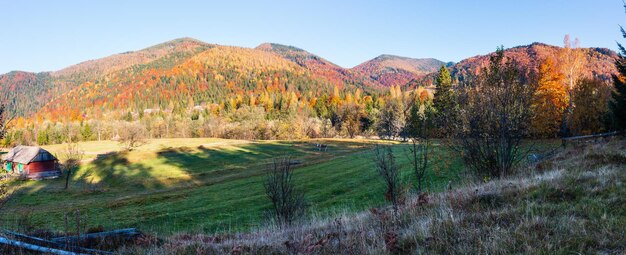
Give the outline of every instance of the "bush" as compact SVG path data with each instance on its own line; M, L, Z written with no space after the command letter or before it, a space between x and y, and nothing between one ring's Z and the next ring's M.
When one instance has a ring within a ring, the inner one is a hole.
M395 157L392 150L390 146L379 146L377 145L374 150L375 157L374 160L378 174L382 177L385 183L387 190L385 194L385 198L392 203L395 212L399 207L403 202L403 194L401 186L400 173L400 167L396 163Z
M119 142L123 145L126 150L130 151L146 143L145 138L145 131L144 127L139 124L131 123L127 123L119 133Z
M275 221L280 225L290 225L304 215L306 208L306 202L303 193L298 190L295 186L295 182L293 176L292 162L290 158L279 159L274 160L267 169L266 174L266 180L264 185L266 194L272 205L270 213Z
M483 69L480 75L470 82L460 91L459 104L464 106L460 112L461 126L456 135L458 143L453 146L460 154L469 168L480 174L485 174L495 178L509 173L518 162L525 157L520 149L521 140L528 134L530 126L531 108L531 101L534 91L533 87L525 83L518 67L509 59L505 59L503 50L501 47L491 58L488 67Z

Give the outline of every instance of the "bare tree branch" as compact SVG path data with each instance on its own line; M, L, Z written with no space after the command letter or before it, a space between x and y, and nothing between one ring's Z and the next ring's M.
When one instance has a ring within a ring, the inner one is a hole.
M307 208L304 194L297 189L293 177L292 161L289 157L281 159L275 159L266 170L266 180L264 185L266 194L272 205L270 214L279 225L290 225L304 215Z

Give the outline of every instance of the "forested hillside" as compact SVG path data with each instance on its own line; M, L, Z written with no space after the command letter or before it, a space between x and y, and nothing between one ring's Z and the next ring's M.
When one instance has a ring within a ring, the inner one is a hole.
M345 84L350 84L365 87L375 87L383 85L367 76L349 69L343 68L325 59L301 49L291 46L269 43L264 43L255 48L257 49L272 52L305 68L311 71L314 75L325 78L335 85L341 87Z
M416 59L390 55L381 55L373 59L365 62L353 68L354 71L360 74L371 78L384 86L403 85L408 83L413 80L420 79L426 75L434 72L440 67L447 64L445 62L435 59L430 58L424 59Z
M58 120L66 117L68 112L77 112L69 120L78 120L98 116L108 109L127 109L134 112L150 109L172 111L185 111L202 103L229 109L235 109L243 103L249 104L251 99L254 106L257 99L260 104L266 104L270 97L281 97L283 91L288 98L280 98L288 108L292 97L301 97L305 94L315 95L332 89L327 81L313 77L309 71L295 64L270 53L243 48L222 46L216 46L187 59L173 56L113 73L101 79L84 83L71 91L46 105L39 113L45 120Z
M21 72L11 72L0 76L0 91L4 92L0 96L0 102L5 104L9 113L16 116L28 117L35 112L41 109L43 105L77 87L83 83L106 79L110 73L159 60L153 64L159 66L171 66L181 60L191 56L210 47L208 44L189 38L181 38L150 47L139 51L122 53L99 59L83 62L58 71L37 73Z
M144 137L217 137L247 139L272 139L369 135L396 137L406 135L410 118L418 118L432 102L438 69L444 66L450 71L452 88L464 84L486 67L493 54L473 57L453 64L433 59L414 59L388 55L383 55L350 69L341 67L325 59L295 47L269 43L250 48L212 45L188 38L181 38L140 50L84 62L59 71L42 73L13 72L0 76L1 102L7 106L7 110L17 116L4 144L49 144L72 140L112 139L120 136L129 124L137 126ZM617 54L607 49L559 47L536 43L503 50L504 57L513 62L523 75L525 84L542 87L537 91L554 91L540 84L552 71L564 76L553 83L569 88L559 95L537 94L535 108L546 114L533 118L536 136L554 137L559 131L555 123L565 123L570 133L591 133L603 130L610 88L605 84L616 71L614 64ZM568 67L576 67L576 77L564 73ZM557 67L543 66L548 59L558 62ZM585 81L584 86L574 86L584 78L598 81ZM568 106L570 113L565 121L562 113ZM563 59L579 56L568 62ZM574 111L574 102L581 107Z
M51 76L56 77L65 77L77 81L77 82L91 80L118 70L126 69L135 65L145 64L161 58L167 57L172 54L193 54L212 47L208 44L191 38L180 38L149 47L138 51L131 51L122 53L99 59L86 61L57 71L51 72Z
M35 73L16 71L14 71L6 74L0 75L0 101L5 105L9 112L13 115L23 116L38 110L44 103L50 100L52 96L50 92L54 87L51 81L49 73Z
M529 45L515 47L505 50L505 56L512 59L523 69L528 70L529 74L538 73L540 62L549 57L559 57L559 51L563 48L540 43L534 43ZM614 63L618 56L617 53L605 48L579 48L584 54L584 59L582 59L582 67L580 70L580 75L594 77L604 80L610 79L612 74L617 72ZM465 59L456 64L451 67L451 73L461 81L479 73L482 68L486 67L489 61L489 55L482 55Z

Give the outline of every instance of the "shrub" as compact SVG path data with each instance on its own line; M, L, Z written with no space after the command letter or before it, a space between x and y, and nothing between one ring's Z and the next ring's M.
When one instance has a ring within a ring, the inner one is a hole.
M460 91L459 104L464 106L460 113L461 127L457 132L457 138L458 144L452 146L459 151L467 166L480 174L484 174L494 177L499 177L509 173L516 164L526 156L520 150L520 142L528 133L530 127L529 122L531 115L531 101L533 94L533 87L525 83L517 66L509 58L505 59L503 50L501 47L491 58L488 67L483 69L480 75L470 82Z
M266 170L266 180L264 185L266 194L271 203L271 209L270 213L275 221L280 225L290 225L304 215L306 208L306 202L303 193L296 188L293 176L292 162L290 158L275 159Z

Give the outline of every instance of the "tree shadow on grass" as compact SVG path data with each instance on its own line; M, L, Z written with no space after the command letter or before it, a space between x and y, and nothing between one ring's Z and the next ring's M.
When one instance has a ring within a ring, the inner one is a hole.
M101 184L111 187L120 188L153 189L163 188L164 186L161 180L153 176L153 169L140 163L133 163L129 162L127 152L120 152L118 153L112 153L102 158L92 161L89 165L85 166L85 170L80 172L74 178L79 184L81 183L94 185Z
M185 147L171 148L165 148L157 152L158 157L162 158L166 164L172 165L178 167L192 176L194 180L204 183L209 183L248 177L262 174L268 163L274 158L287 156L298 157L306 156L308 147L304 147L300 145L288 142L273 142L271 143L253 143L234 146L236 147L211 147L199 146L196 148Z
M188 147L164 148L157 152L158 157L163 159L165 164L175 166L190 174L193 178L202 182L220 180L224 178L237 178L260 175L273 159L284 157L290 157L302 166L320 163L331 160L339 156L350 154L367 148L369 144L352 142L334 141L322 141L312 140L310 141L287 141L255 142L233 146L199 146L195 148ZM328 149L322 152L315 143L324 143L328 145Z
M258 163L259 160L263 160L272 156L274 148L270 146L258 144L250 144L232 148L210 147L200 146L194 149L188 147L170 148L164 149L158 152L158 156L164 158L167 164L174 165L193 173L206 172L217 170L239 168L252 164Z

